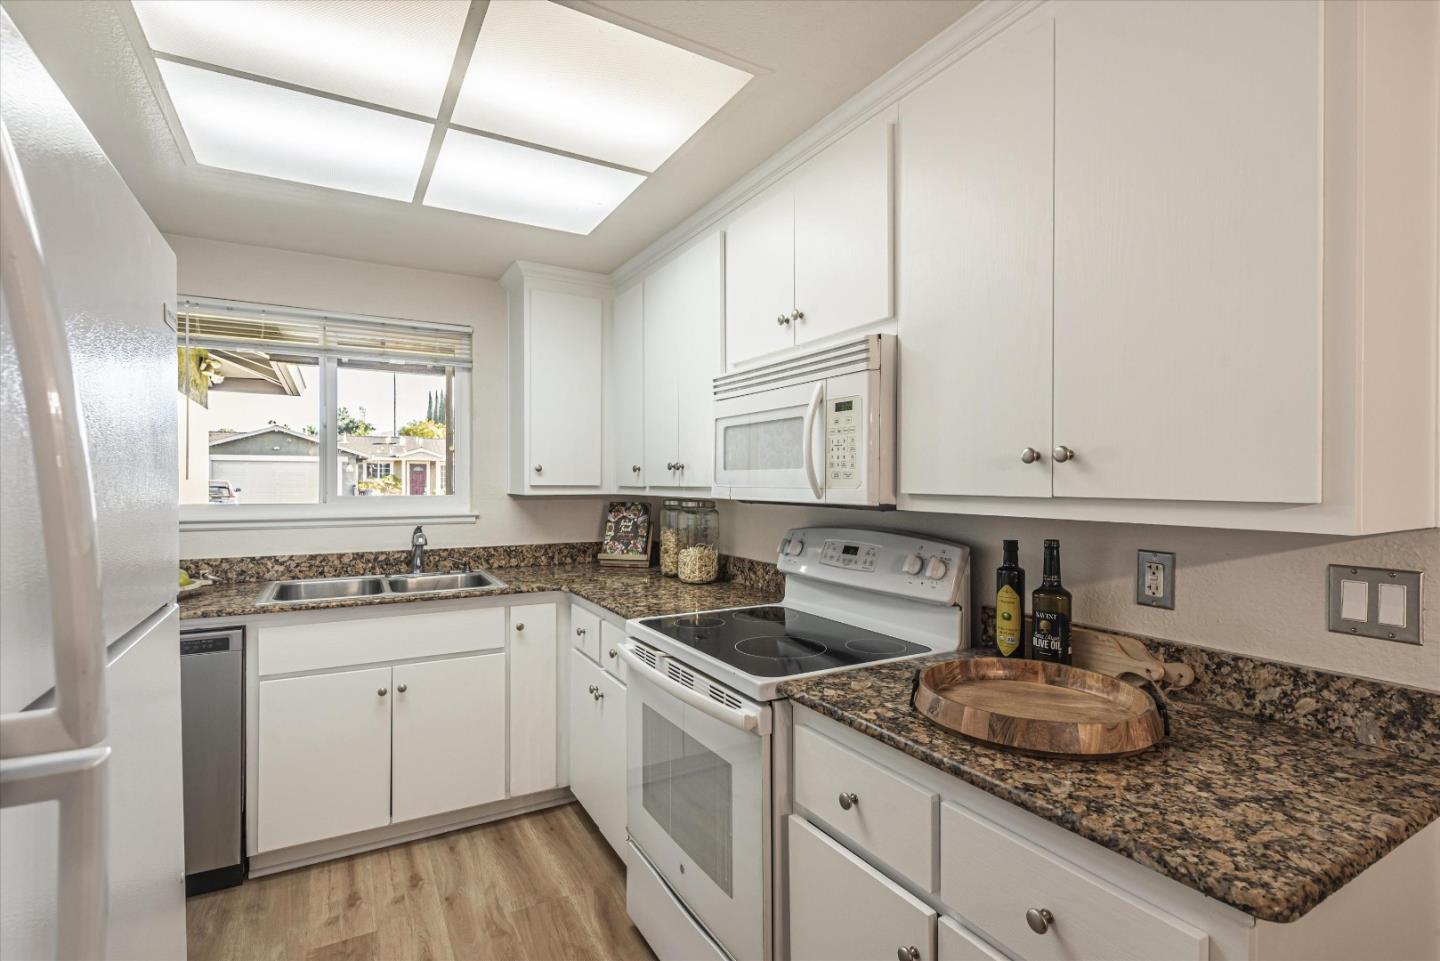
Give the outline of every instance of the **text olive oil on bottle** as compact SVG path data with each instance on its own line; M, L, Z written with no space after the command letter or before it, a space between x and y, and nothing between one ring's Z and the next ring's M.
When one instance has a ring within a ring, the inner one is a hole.
M1070 627L1071 607L1071 594L1062 586L1058 540L1048 539L1044 543L1044 563L1042 584L1034 591L1032 598L1032 613L1033 625L1029 655L1032 659L1052 661L1065 664L1072 663Z
M1007 657L1024 657L1023 642L1023 603L1025 587L1025 573L1018 563L1018 540L1004 540L1003 545L1002 565L997 569L996 616L995 626L996 644L1001 655Z

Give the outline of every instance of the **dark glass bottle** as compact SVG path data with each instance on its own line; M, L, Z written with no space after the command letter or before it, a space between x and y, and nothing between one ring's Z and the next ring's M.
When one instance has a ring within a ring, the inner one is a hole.
M1062 586L1058 540L1048 539L1044 543L1044 566L1042 583L1032 594L1032 611L1033 625L1028 656L1033 659L1069 664L1072 660L1070 623L1071 611L1071 594Z
M996 615L995 626L996 646L1003 657L1025 658L1024 626L1025 571L1018 565L1018 542L1014 540L1003 540L1002 563L996 573L997 585L995 603Z

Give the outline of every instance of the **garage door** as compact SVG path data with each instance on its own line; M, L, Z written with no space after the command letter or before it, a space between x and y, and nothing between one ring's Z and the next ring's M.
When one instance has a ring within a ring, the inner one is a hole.
M233 459L212 457L210 463L210 478L212 482L226 481L239 490L238 501L243 504L316 503L318 499L318 458L287 458L283 459L262 457Z

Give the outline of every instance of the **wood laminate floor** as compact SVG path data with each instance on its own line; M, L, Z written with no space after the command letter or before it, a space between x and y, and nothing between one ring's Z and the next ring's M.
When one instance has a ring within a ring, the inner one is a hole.
M626 914L623 864L577 804L572 804L246 882L237 887L193 898L186 902L190 961L340 961L428 961L432 959L529 959L533 961L654 961L654 957Z

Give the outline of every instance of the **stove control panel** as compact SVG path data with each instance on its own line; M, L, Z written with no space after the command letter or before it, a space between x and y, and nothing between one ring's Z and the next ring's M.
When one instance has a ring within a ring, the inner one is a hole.
M963 591L969 591L969 549L963 545L927 539L899 532L835 528L809 528L791 530L779 544L777 565L781 573L940 604L955 604Z

